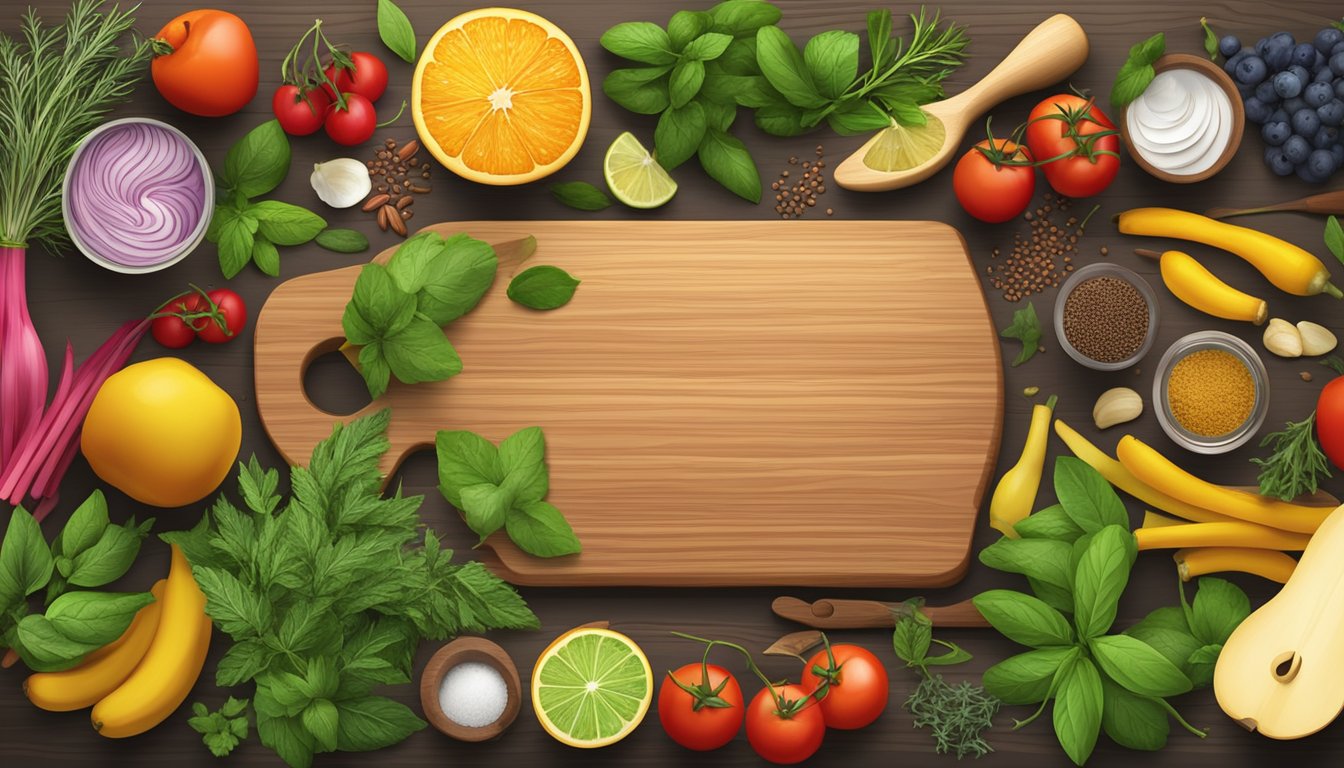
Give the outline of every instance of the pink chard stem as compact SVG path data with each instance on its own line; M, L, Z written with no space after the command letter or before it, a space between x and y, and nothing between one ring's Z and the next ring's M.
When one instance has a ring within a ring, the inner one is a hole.
M0 247L0 468L7 468L19 442L28 428L41 418L47 392L48 376L45 354L29 314L26 299L25 248Z

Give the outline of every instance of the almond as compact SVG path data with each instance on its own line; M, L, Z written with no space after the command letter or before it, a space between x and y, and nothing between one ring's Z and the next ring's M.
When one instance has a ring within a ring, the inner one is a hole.
M397 234L404 237L407 233L407 228L398 211L390 205L386 205L380 210L380 214L388 221L388 226Z
M384 205L378 209L377 216L377 221L379 228L383 231L387 231L389 227L388 206Z
M397 156L400 161L404 163L410 158L415 155L419 148L418 141L411 139L397 151Z
M412 197L408 194L403 196L394 204L397 209L403 209L411 205L414 201Z
M363 212L371 212L383 205L387 204L390 199L389 194L376 194L368 199L364 204L362 208Z

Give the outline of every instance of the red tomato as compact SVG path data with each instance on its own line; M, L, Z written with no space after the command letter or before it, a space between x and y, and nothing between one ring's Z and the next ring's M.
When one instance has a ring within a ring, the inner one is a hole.
M1041 166L1047 180L1054 190L1067 197L1080 198L1094 196L1106 189L1117 176L1120 163L1118 153L1120 144L1114 123L1090 100L1073 94L1059 94L1041 101L1030 114L1025 137L1027 145L1034 157L1043 161L1065 156ZM1087 137L1107 131L1112 133L1089 141Z
M273 111L283 130L290 135L302 136L312 134L322 128L332 99L323 88L313 88L304 93L298 86L291 84L280 85L275 92L272 103Z
M999 223L1007 221L1022 213L1031 202L1035 186L1035 172L1031 166L995 165L980 149L972 148L959 161L954 171L953 181L956 197L966 211L975 218L990 223ZM1015 161L1031 161L1031 155L1025 148L1005 139L995 139L992 150L990 140L980 141L976 146Z
M240 18L230 13L216 10L195 10L178 16L160 30L154 41L156 54L151 65L153 82L167 101L183 111L200 116L217 117L232 114L240 110L255 96L259 82L257 52L250 30Z
M354 146L366 142L373 136L377 121L375 108L366 97L353 93L342 93L347 105L345 110L336 105L329 111L325 123L326 132L333 141L344 146Z
M833 672L827 652L823 649L807 661L800 683L806 689L816 690L828 680L826 695L819 702L827 727L839 729L856 729L865 727L877 719L887 707L889 687L888 675L883 664L874 654L859 646L842 644L830 646L836 667Z
M204 341L215 344L227 342L237 337L246 326L247 315L244 301L237 293L224 287L207 292L210 300L214 302L223 317L228 332L213 319L207 318L197 321L195 326L197 334Z
M1324 452L1329 459L1337 468L1344 469L1344 377L1338 377L1326 384L1319 397L1316 413L1316 425L1318 438Z
M151 334L158 343L169 349L180 349L188 346L196 339L197 332L178 315L199 312L203 302L199 293L192 292L173 299L169 305L160 310L161 313L176 313L155 318L151 323Z
M357 93L375 103L385 92L389 77L386 67L374 54L366 52L355 52L349 55L354 68L337 67L334 63L327 66L325 70L326 77L335 83L341 92ZM324 83L322 87L330 97L335 98L329 86Z
M795 764L808 759L818 750L823 740L826 724L820 707L810 699L810 691L798 685L775 686L774 692L790 703L803 699L809 699L789 716L781 716L770 688L763 688L752 701L747 711L746 726L748 741L759 756L768 761L778 764Z
M716 665L707 665L707 684L700 663L689 663L669 674L664 680L659 691L658 706L659 719L668 735L677 743L692 750L705 751L717 749L727 744L740 730L744 717L743 696L738 682L727 670ZM712 696L728 706L716 706L712 700L696 709L696 703ZM699 691L698 695L691 694L678 685L677 681Z

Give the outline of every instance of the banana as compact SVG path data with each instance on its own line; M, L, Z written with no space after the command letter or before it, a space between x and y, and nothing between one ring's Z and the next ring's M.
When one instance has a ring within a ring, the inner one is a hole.
M1180 300L1190 306L1209 315L1225 319L1244 321L1259 325L1267 320L1267 305L1264 300L1242 292L1223 282L1192 257L1181 251L1169 250L1160 256L1160 271L1165 285Z
M173 545L171 566L164 595L160 621L148 651L141 662L123 683L94 706L91 713L91 721L95 730L107 738L122 738L137 735L151 729L172 714L186 698L201 673L209 647L211 622L205 611L206 599L194 579L188 562L178 546Z
M32 674L24 683L24 691L35 706L48 711L71 711L92 706L123 683L130 675L146 654L155 635L159 623L166 580L159 580L150 590L156 600L138 611L125 632L116 640L88 655L79 666L62 672Z

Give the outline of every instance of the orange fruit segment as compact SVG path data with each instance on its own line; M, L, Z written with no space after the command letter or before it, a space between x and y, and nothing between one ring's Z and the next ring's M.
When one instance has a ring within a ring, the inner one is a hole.
M533 13L516 9L488 8L466 12L447 22L432 36L419 59L412 84L411 113L421 142L444 166L466 179L493 185L512 185L535 181L559 170L575 155L585 139L591 116L591 94L587 70L573 41L553 23Z

